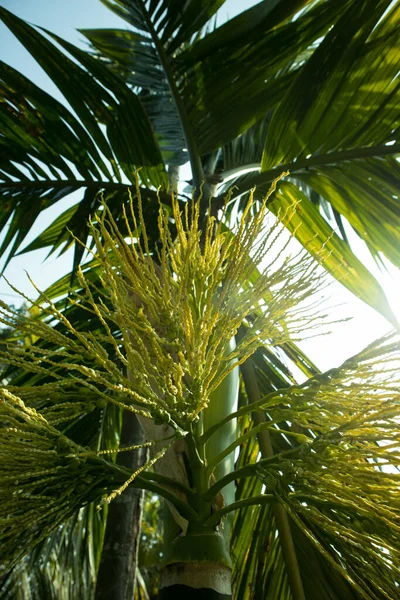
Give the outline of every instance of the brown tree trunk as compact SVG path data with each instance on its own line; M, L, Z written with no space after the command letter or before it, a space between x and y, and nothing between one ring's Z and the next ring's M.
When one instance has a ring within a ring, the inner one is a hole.
M95 600L132 600L134 591L141 522L143 491L130 486L109 505L107 521L101 560L96 582ZM135 445L143 442L143 434L141 426L136 416L131 411L124 411L123 422L120 443L121 447ZM130 452L123 452L118 455L117 462L133 471L145 463L146 457L146 448Z

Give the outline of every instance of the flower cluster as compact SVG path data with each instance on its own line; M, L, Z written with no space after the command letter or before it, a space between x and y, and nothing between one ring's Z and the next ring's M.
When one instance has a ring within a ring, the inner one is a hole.
M160 242L158 251L150 249L140 197L135 211L132 200L124 218L129 237L123 237L109 210L104 206L100 218L90 226L96 246L95 255L101 263L101 280L95 286L79 269L78 276L82 291L78 304L102 324L103 332L80 333L43 293L40 299L48 301L45 311L51 322L43 318L22 318L2 304L2 321L47 343L15 346L12 353L3 353L1 359L38 373L48 372L54 383L37 392L47 394L64 389L72 384L83 386L100 401L111 402L157 421L167 422L182 433L208 404L210 396L231 370L243 362L262 344L281 344L323 321L323 315L318 315L310 299L325 279L317 263L304 251L283 257L288 241L281 243L282 226L279 219L268 219L268 199L275 189L275 182L266 198L257 205L251 193L235 231L228 228L228 208L222 209L218 219L210 215L200 230L200 203L194 201L182 207L174 197L170 211L160 205L158 223ZM243 323L247 332L235 347L227 354L228 344ZM69 412L81 410L76 402L68 407ZM172 237L170 225L173 220L177 236ZM294 204L287 210L294 215L297 208ZM62 410L59 406L57 419L63 419ZM65 330L54 327L54 323L60 323Z

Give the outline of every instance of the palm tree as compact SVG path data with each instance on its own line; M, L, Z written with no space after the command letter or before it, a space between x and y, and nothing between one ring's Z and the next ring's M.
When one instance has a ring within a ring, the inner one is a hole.
M2 95L2 227L11 219L1 250L15 256L39 213L72 191L82 190L82 202L64 213L24 251L42 247L63 251L75 243L73 275L56 283L40 298L50 303L35 324L5 310L4 321L39 337L25 357L10 359L1 420L9 424L3 452L15 458L5 470L4 516L3 560L8 560L3 597L43 597L90 598L105 543L98 579L120 583L114 598L131 598L134 572L126 558L135 556L138 534L129 529L129 554L106 555L115 540L110 523L129 523L140 508L141 488L167 499L165 522L166 557L161 585L166 598L201 582L209 597L228 597L231 563L236 598L394 598L399 584L397 528L398 508L397 475L376 464L383 462L398 468L395 382L388 382L396 343L386 338L337 369L321 376L290 338L282 296L267 290L268 277L259 276L243 236L236 236L246 268L231 281L232 271L221 269L221 280L251 295L250 312L241 312L218 350L219 364L242 363L221 382L219 374L196 410L148 408L162 383L150 387L153 399L121 396L117 383L137 392L153 363L160 366L148 349L159 343L175 365L179 350L162 347L164 323L153 324L154 311L140 313L158 337L140 341L132 313L161 301L158 268L166 280L176 248L171 240L185 232L172 191L179 167L190 158L195 198L202 187L198 221L192 215L187 226L207 230L207 207L221 221L208 242L222 240L234 249L234 215L253 224L258 205L275 214L320 264L362 299L393 320L379 285L349 249L342 219L347 219L378 261L382 254L398 266L398 122L397 48L399 7L388 2L313 1L263 2L215 29L209 23L222 2L169 3L119 0L105 3L129 23L129 30L83 32L93 46L86 52L47 32L42 33L2 8L2 19L56 83L72 110L66 108L10 67L1 63ZM133 268L120 251L130 233L121 206L128 207L131 187L139 229L131 233L134 243L146 229L147 241L138 263L153 288L152 300L136 274L134 293L121 279L116 293L104 297L98 283L107 275L111 286L115 266L131 277ZM250 353L228 347L234 334L241 349L265 316L259 305L262 297L267 306L279 306L279 328L265 329ZM144 449L118 454L118 460L104 460L120 447L144 446L132 407L140 412L148 440L156 441L146 459ZM121 497L106 510L95 511L101 497L111 498L135 473L134 479ZM174 216L176 230L159 246L165 208ZM152 360L140 369L128 354L139 342ZM299 387L289 372L283 355L311 378ZM194 262L186 255L191 280L208 246L203 237ZM291 172L265 204L262 200L273 179L286 170ZM76 239L99 252L77 272L86 250ZM301 297L299 285L289 285L295 269L283 276L277 266L276 273ZM212 315L221 295L218 286L210 291ZM143 257L157 254L166 257L160 268ZM67 378L68 365L78 365L79 378ZM153 470L137 473L146 460L148 467L165 451ZM157 225L158 196L162 204L161 231ZM114 319L111 306L117 306L125 320ZM56 469L59 476L42 481L49 469ZM234 184L229 204L223 209L228 188ZM115 578L109 573L110 562L119 565ZM123 312L125 298L131 298L131 312ZM19 504L9 495L22 490ZM89 378L100 371L102 384ZM101 216L108 214L111 231ZM100 208L99 191L107 206ZM184 389L194 395L185 378ZM36 439L36 453L28 451ZM130 528L119 527L118 537Z

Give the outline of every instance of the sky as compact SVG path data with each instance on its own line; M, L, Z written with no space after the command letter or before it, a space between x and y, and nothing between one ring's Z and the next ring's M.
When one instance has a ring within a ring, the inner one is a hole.
M352 321L335 325L333 333L301 343L301 347L322 370L336 366L374 340L392 329L391 325L375 311L356 298L339 283L333 282L329 290L332 319L340 319L350 315ZM12 11L18 16L52 31L75 44L85 46L82 36L75 30L79 28L126 27L125 23L110 11L98 0L0 0L0 5ZM58 278L70 271L72 263L72 255L69 251L59 258L53 256L46 260L46 251L36 251L16 257L6 270L6 276L17 288L34 297L35 293L27 279L26 270L40 289L44 289ZM53 83L2 23L0 23L0 59L13 66L59 100L65 102ZM379 280L398 319L400 320L400 271L389 265L386 273L379 270L369 255L364 243L350 233L357 255ZM43 212L26 241L27 244L42 231L66 208L79 200L80 194L70 196ZM254 1L228 0L221 11L221 20L231 17L254 4ZM0 282L0 298L10 303L19 304L20 300L2 278Z

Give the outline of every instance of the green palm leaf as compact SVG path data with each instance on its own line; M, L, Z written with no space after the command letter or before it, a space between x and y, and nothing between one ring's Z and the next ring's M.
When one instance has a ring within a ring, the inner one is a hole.
M133 89L137 90L141 101L151 122L166 164L178 166L184 164L187 160L184 135L178 112L172 98L167 79L164 74L156 53L148 37L131 30L80 30L87 37L95 51L95 55L102 61L106 60L109 68L118 73Z
M48 600L81 600L92 597L101 552L106 516L106 512L97 510L93 503L79 511L32 551L8 574L0 589L0 599L5 600L33 600L39 597Z
M54 36L81 63L84 69L72 61L45 37L33 28L4 9L1 10L2 19L55 83L71 106L84 122L86 127L101 151L111 164L115 164L114 155L106 138L100 127L100 123L106 124L108 136L119 141L118 147L114 150L118 160L122 162L126 169L131 164L126 157L130 158L136 166L153 166L154 176L157 172L157 167L162 166L162 160L148 121L138 98L111 73L88 54ZM131 143L127 144L127 140L118 138L117 131L122 136L130 136ZM156 185L162 183L160 175L150 182ZM117 102L105 88L111 89L118 98ZM140 144L134 142L140 139ZM127 176L132 175L128 170ZM89 74L87 68L91 69ZM151 170L149 176L153 175Z
M11 224L0 249L1 254L12 244L8 261L19 250L27 234L42 211L73 191L84 190L83 198L77 211L67 213L68 219L64 218L53 250L62 242L66 242L66 248L72 241L67 228L79 239L85 240L87 236L87 220L97 207L97 192L104 189L109 198L127 198L127 185L122 183L124 177L131 183L136 182L136 168L141 166L141 181L145 186L144 195L156 200L156 193L147 186L167 188L168 184L161 155L150 124L139 99L121 80L89 55L69 44L63 43L69 53L81 63L82 67L72 61L45 37L36 30L4 9L0 9L1 18L33 55L60 89L78 117L19 73L4 63L0 65L1 89L0 121L5 135L1 137L0 192L2 198L0 223L4 226L11 216ZM74 268L79 264L84 250L76 245ZM34 244L36 248L48 244L47 234Z
M346 243L337 235L323 218L316 207L308 199L293 183L285 182L277 192L276 199L271 205L271 209L275 214L279 214L279 210L284 212L293 202L300 201L297 217L288 226L295 236L310 253L316 255L325 247L328 251L327 255L321 258L321 262L326 270L328 271L357 296L384 315L395 326L397 321L379 284L362 263L354 255Z
M314 7L312 2L294 0L290 2L271 3L264 1L245 11L192 45L180 56L181 68L187 79L183 92L189 115L195 131L201 153L206 154L229 142L267 114L279 104L307 55L317 41L340 16L349 1L321 2ZM297 13L302 7L304 12Z
M321 166L311 170L305 171L298 176L299 180L306 183L312 190L316 191L320 198L326 199L334 210L345 218L353 227L357 234L364 239L372 255L379 261L380 253L384 254L394 265L400 265L400 257L397 236L400 224L399 217L399 205L396 197L400 175L400 169L398 161L391 156L360 159L345 163L340 166L336 165Z
M292 186L290 196L303 202L305 223L293 234L312 251L312 238L332 234L328 242L334 260L348 266L347 276L338 279L353 292L394 322L379 285L368 276L358 260L348 252L343 219L347 219L378 261L382 253L395 264L399 264L398 245L395 238L398 227L399 204L396 190L399 185L398 163L394 158L400 149L397 139L399 114L397 65L398 45L398 7L387 2L374 3L373 11L366 3L362 12L357 12L353 3L342 5L340 18L331 30L309 53L299 65L284 94L266 117L261 119L239 137L224 145L223 159L226 169L226 182L220 189L220 200L230 185L234 184L233 197L239 197L256 185L261 196L271 180L284 170L289 170ZM328 210L329 229L312 204ZM328 9L329 3L318 3L314 10ZM344 243L332 232L338 227ZM295 24L310 15L311 11L296 19ZM356 281L356 272L363 278L363 285ZM251 172L246 175L241 174L246 168Z
M396 48L398 41L398 29L396 23L399 12L399 6L393 6L391 11L383 17L391 3L387 0L371 4L365 3L360 11L353 3L323 40L291 85L279 107L275 112L267 135L261 169L267 170L279 163L287 163L306 156L359 147L368 147L391 141L397 118L396 97L398 93Z
M398 199L395 191L399 184L397 162L391 157L399 153L398 134L398 98L399 90L397 77L398 31L397 22L400 8L388 2L374 3L374 10L366 3L362 12L353 15L356 6L351 5L299 71L273 115L267 128L262 158L258 146L249 162L256 163L261 159L262 174L246 178L239 186L238 195L251 187L267 181L282 169L289 169L298 186L307 183L307 193L321 203L325 201L331 204L341 225L340 215L348 219L360 237L364 239L375 256L382 251L394 264L398 264L397 246L393 241L393 234L398 218ZM243 149L233 164L230 158L230 168L239 167Z

